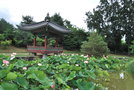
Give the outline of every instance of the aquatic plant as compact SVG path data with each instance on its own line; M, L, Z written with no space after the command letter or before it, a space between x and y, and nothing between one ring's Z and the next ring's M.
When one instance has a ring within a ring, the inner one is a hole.
M109 77L109 75L108 71L113 70L121 69L125 64L125 62L121 60L109 57L102 58L98 59L94 57L89 57L82 55L78 55L71 54L73 55L68 55L64 54L66 55L58 55L50 56L44 59L40 59L31 61L16 59L15 58L11 60L9 56L0 55L0 89L3 90L8 90L6 89L13 90L20 90L24 89L37 90L48 89L59 90L63 90L67 89L68 90L72 89L89 90L93 90L96 88L102 88L102 85L99 83L93 82L96 80L100 78L104 78ZM3 60L5 60L9 62L8 65L3 65Z

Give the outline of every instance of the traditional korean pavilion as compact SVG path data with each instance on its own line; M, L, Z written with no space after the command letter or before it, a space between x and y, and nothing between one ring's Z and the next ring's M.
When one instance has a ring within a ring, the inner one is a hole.
M35 37L33 41L33 45L31 46L27 46L27 50L32 53L36 53L34 54L39 53L45 54L52 53L61 53L63 52L63 48L62 47L58 47L58 42L59 38L60 38L64 35L70 33L70 30L53 22L52 22L48 19L46 19L43 21L32 24L30 24L22 25L18 26L21 30L33 33L33 34ZM54 37L56 42L55 45L55 47L48 47L47 44L47 38L49 37ZM37 36L39 36L40 35L43 39L44 37L44 46L37 46L36 44L36 40ZM46 16L49 17L49 14Z

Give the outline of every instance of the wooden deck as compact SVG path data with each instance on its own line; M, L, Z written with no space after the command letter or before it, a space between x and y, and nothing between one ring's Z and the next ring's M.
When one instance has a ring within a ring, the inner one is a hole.
M62 53L63 52L63 48L61 47L48 47L46 48L42 46L27 46L27 50L32 53L40 53L44 54L55 53Z

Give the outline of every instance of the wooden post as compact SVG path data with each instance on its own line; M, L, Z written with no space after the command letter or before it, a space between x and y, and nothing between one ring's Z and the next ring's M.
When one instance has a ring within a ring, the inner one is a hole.
M45 38L44 41L44 48L47 48L47 38Z
M33 44L34 47L36 47L36 36L33 41L34 41Z
M55 44L55 47L58 47L58 40L56 38L55 42L56 40Z

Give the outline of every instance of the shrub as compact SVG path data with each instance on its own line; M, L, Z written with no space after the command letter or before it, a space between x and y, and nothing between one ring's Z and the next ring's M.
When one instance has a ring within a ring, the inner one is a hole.
M132 45L130 46L131 52L133 55L134 53L134 41L132 41Z
M6 41L1 41L0 44L1 45L3 49L5 49L9 46L11 45L12 41L10 40L4 40Z
M53 38L49 38L48 41L48 46L53 47L54 47L56 42Z
M134 60L132 61L128 64L128 70L133 76L134 74Z
M44 39L37 37L36 40L36 45L39 46L37 45L42 46L44 42Z
M102 37L96 33L92 33L90 36L89 38L88 36L88 41L83 42L82 46L81 47L81 52L83 52L85 54L92 55L96 57L102 57L103 55L107 55L109 51L108 46L107 48L107 43L105 42L104 41Z

